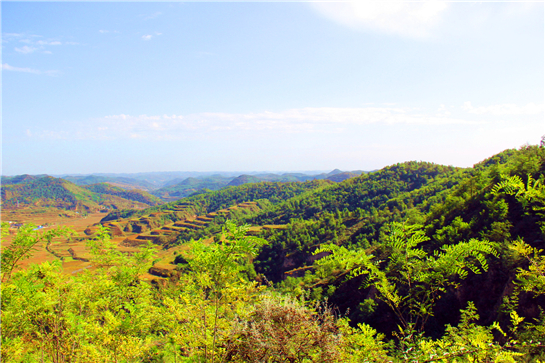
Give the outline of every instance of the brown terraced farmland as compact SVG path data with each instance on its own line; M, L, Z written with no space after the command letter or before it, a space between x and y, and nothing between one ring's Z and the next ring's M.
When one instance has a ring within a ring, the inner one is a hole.
M151 243L157 246L157 263L142 278L148 280L167 279L176 267L173 263L176 254L187 248L186 246L172 246L172 242L176 241L178 235L182 232L190 230L200 230L206 228L217 216L226 216L233 210L247 209L252 210L258 208L255 202L249 202L238 204L225 209L199 216L192 213L189 204L178 204L171 209L142 216L116 220L100 223L106 213L94 213L83 216L74 212L50 208L45 210L28 208L17 211L8 211L3 214L3 220L21 223L31 223L48 228L63 226L70 226L76 233L70 238L56 238L51 245L47 246L40 244L35 247L32 257L21 262L19 268L25 268L32 264L38 264L45 261L62 260L64 272L68 274L78 273L92 267L89 253L86 246L87 241L92 238L101 225L109 230L113 242L117 244L119 250L125 253L136 253L140 247ZM253 227L250 231L251 235L258 233L263 229L286 228L282 226L268 225ZM178 220L164 222L163 216L174 214ZM1 244L8 246L10 242L9 235ZM13 227L10 231L12 235L17 231Z

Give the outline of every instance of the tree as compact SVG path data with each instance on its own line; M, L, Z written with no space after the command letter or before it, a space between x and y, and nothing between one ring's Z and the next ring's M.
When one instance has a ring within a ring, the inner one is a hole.
M4 222L1 227L2 246L1 263L0 267L2 276L1 281L6 282L10 280L12 274L16 268L19 262L32 256L34 250L38 244L44 242L49 245L55 237L64 236L68 236L75 232L69 228L65 227L61 227L46 231L45 232L38 230L34 224L26 224L20 227L17 233L12 239L10 244L5 244L5 238L9 233L9 224Z
M242 318L249 313L248 305L256 302L260 297L259 292L262 290L253 279L255 275L251 261L265 242L264 240L246 235L249 226L237 226L231 221L226 221L218 242L200 240L191 242L189 251L183 256L188 263L184 266L185 273L181 278L184 282L178 291L172 291L165 301L166 308L172 315L170 324L173 328L167 336L187 355L198 357L207 362L220 361L226 352L223 344L229 335L232 325L236 319Z
M361 251L346 252L344 248L333 245L326 245L316 250L315 254L327 252L332 254L314 262L319 275L331 270L332 266L343 267L349 279L361 276L365 276L364 287L374 286L377 291L377 297L388 305L397 317L401 334L400 338L422 333L427 321L433 314L433 308L447 288L458 286L457 278L462 279L468 275L468 271L479 273L488 269L486 257L490 255L498 256L496 251L489 241L472 239L469 241L447 246L433 254L429 254L417 246L429 239L418 225L407 225L399 223L394 223L389 226L382 250L386 257L386 262L376 260L375 256Z

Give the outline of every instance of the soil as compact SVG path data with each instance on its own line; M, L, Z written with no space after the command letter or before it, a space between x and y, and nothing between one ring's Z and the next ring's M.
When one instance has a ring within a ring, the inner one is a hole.
M86 239L90 238L84 232L88 227L100 222L101 219L105 217L105 213L95 213L84 216L71 211L67 211L54 208L40 209L27 208L18 210L2 210L2 222L25 223L32 223L38 226L44 226L43 231L60 226L69 226L76 232L75 236L70 240L66 238L55 238L49 249L62 258L63 272L67 274L74 274L92 268L92 263L83 260L91 258L86 246ZM47 261L51 262L60 259L45 249L45 243L37 244L31 257L20 262L18 268L23 270L33 264L39 264ZM170 263L174 260L174 252L180 250L181 246L166 250L158 250L157 260L171 270L176 267ZM121 236L113 239L121 251L129 253L138 251L138 248L121 246L121 242L127 237ZM10 228L10 235L1 241L3 248L9 246L12 238L17 232L17 228ZM142 278L146 280L159 278L146 273Z

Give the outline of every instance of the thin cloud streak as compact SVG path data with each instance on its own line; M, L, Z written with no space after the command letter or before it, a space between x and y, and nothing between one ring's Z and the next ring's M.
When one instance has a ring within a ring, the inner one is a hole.
M263 133L291 134L312 133L341 133L354 127L376 124L395 125L475 125L479 122L440 115L428 115L417 109L396 107L332 108L308 108L292 109L281 112L239 113L200 113L185 115L131 115L123 114L107 116L90 120L85 124L80 124L75 130L65 126L61 133L50 130L40 133L45 138L75 138L108 140L134 138L155 140L172 139L183 139L189 137L212 135L225 132L240 133L250 132L258 134Z
M63 42L57 39L52 39L42 40L43 36L34 34L18 33L3 33L2 36L2 43L7 43L14 42L26 44L26 45L19 47L14 47L14 50L19 53L24 54L40 53L45 54L52 54L52 52L46 48L50 46L73 45L79 45L79 42L69 41Z
M14 48L16 52L18 52L24 54L29 54L41 49L43 48L41 47L34 47L28 46L24 46L20 48Z
M36 69L19 67L15 67L10 65L6 63L5 63L3 64L2 65L2 70L9 71L28 73L35 74L39 74L37 75L44 74L50 76L57 76L60 72L56 70L41 71Z
M158 11L154 13L144 17L144 20L147 20L154 19L160 16L161 14L162 16L162 12Z
M29 68L15 67L8 65L10 64L5 63L3 64L2 65L2 70L11 71L28 73L37 74L41 74L42 72L38 70Z

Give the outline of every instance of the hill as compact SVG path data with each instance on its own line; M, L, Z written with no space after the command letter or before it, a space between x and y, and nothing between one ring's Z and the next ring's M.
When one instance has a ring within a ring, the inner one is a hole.
M223 177L219 175L209 176L211 177L199 178L190 177L180 181L178 179L164 187L150 192L154 195L168 201L177 200L188 196L204 189L217 190L228 185L229 182L232 178Z
M67 176L61 177L65 180L67 180L75 184L82 186L100 183L108 183L113 185L119 187L126 189L137 189L147 191L153 190L157 188L155 185L145 180L140 180L132 178L122 177L103 176L97 175L87 175L85 176Z
M228 217L239 224L250 223L252 233L268 241L253 262L256 273L285 291L304 292L317 299L327 299L343 312L349 312L352 321L369 323L389 335L399 323L398 317L389 313L390 307L376 295L377 291L365 286L363 277L345 278L357 265L343 263L325 272L319 261L332 251L315 256L314 252L327 247L331 251L343 247L345 259L352 254L377 255L377 263L385 264L392 252L388 239L394 225L399 225L422 236L419 252L431 256L437 256L448 248L465 248L469 240L500 252L487 256L486 270L455 281L457 288L446 289L442 295L441 304L433 305L434 315L427 317L427 325L422 327L428 334L439 336L444 333L445 324L455 323L461 309L473 300L483 323L488 324L501 318L500 305L512 287L517 268L522 266L513 263L508 252L511 241L522 240L539 250L545 247L545 226L542 212L520 203L521 197L493 192L496 186L514 176L520 178L521 191L530 188L535 179L539 187L545 178L545 147L527 146L517 150L507 150L469 168L458 168L422 162L404 162L336 183L325 180L300 183L265 182L233 186L142 211L111 213L102 222L122 225L128 220L140 220L153 225L156 235L153 239L168 246L183 244L193 239L215 237ZM525 300L525 316L531 316L541 302ZM385 273L397 276L393 264ZM175 216L174 210L183 210L187 214ZM169 238L160 239L158 235L168 232ZM161 230L161 222L173 226ZM371 304L372 309L361 304L366 301Z
M134 361L223 360L237 362L255 361L376 362L541 362L545 356L544 335L545 282L545 146L507 150L467 169L422 162L404 162L336 183L325 178L304 182L260 182L222 188L151 208L113 211L77 238L88 241L88 255L71 248L58 255L85 261L87 271L62 275L57 264L48 263L12 274L16 255L3 253L2 327L7 336L2 355L39 361L53 333L38 334L53 321L64 329L46 355L82 358L92 350L114 360L122 343ZM42 235L32 226L23 226L24 242L64 233L57 229ZM32 339L20 339L26 332L35 332ZM142 276L154 276L151 283L141 282ZM37 291L45 299L35 299ZM30 309L41 314L25 314Z
M158 198L145 191L140 190L136 189L132 189L128 190L124 188L115 186L110 183L98 183L96 184L85 185L84 188L94 193L101 195L108 195L115 196L131 201L139 202L151 206L162 204L162 200Z
M314 175L299 173L293 173L275 174L271 173L265 174L242 174L236 177L228 177L220 175L215 175L203 177L190 177L182 180L178 179L173 180L165 184L165 186L157 190L151 191L152 194L166 201L171 201L183 198L202 191L207 190L215 191L228 186L239 186L244 184L264 182L304 182L316 179L327 179L336 182L340 182L357 176L365 172L359 171L345 172L335 169L333 172Z
M145 192L136 190L129 191L103 183L84 186L79 186L66 180L49 176L36 177L24 176L17 176L10 179L4 179L1 189L2 208L9 209L32 207L51 207L84 211L93 211L105 209L145 208L162 203L159 199Z

